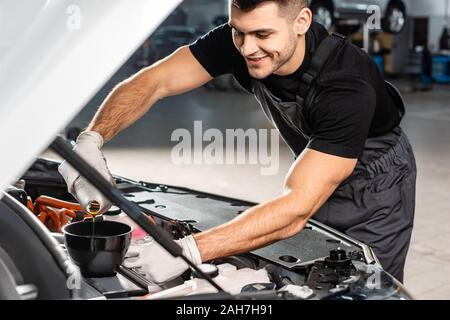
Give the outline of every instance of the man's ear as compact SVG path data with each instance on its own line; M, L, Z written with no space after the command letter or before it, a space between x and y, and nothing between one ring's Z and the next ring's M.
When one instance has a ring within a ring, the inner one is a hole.
M305 35L310 27L312 22L312 13L310 9L308 8L302 8L299 13L295 19L295 29L296 33L301 36Z

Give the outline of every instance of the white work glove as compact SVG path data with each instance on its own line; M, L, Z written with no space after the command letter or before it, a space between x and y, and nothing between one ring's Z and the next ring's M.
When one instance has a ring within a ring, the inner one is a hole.
M145 239L137 240L131 244L123 264L128 268L135 268L144 275L149 280L154 283L159 284L169 281L181 275L189 268L188 264L179 257L175 258L161 246L151 237L147 236ZM183 250L183 254L196 265L202 264L200 253L193 237L194 236L190 235L175 241Z
M59 173L62 175L67 184L68 190L78 201L83 209L87 212L90 211L89 204L95 200L100 206L100 210L96 213L100 214L108 211L111 206L110 201L99 191L94 187L84 178L65 160L58 168ZM85 131L78 136L75 146L73 150L102 175L107 180L114 186L114 180L108 169L106 161L100 149L103 144L103 138L97 132L91 131Z

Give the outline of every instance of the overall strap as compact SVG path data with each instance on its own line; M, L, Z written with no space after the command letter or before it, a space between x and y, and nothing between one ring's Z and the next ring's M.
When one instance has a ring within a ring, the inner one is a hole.
M313 54L309 67L302 77L300 86L299 93L296 97L296 102L301 106L303 106L308 94L316 79L326 64L330 57L334 56L338 48L340 48L346 41L345 37L337 33L333 33L323 40Z

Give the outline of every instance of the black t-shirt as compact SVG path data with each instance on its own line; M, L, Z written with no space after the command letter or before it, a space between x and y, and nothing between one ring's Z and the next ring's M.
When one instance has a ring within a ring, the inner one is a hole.
M361 49L351 44L347 44L332 57L322 71L316 82L318 87L308 118L312 132L306 147L325 153L348 158L358 158L362 155L366 139L387 133L399 125L401 118L395 101L388 91L382 76L373 60ZM232 31L227 23L214 29L189 46L194 56L212 77L224 74L232 74L244 89L252 93L252 79L249 73L244 59L234 45L232 39ZM273 74L261 81L271 93L283 101L294 101L298 92L302 75L307 69L314 51L323 39L328 36L327 31L319 24L313 23L306 35L306 52L303 64L292 75L280 76ZM305 139L300 134L298 139ZM298 149L295 153L302 152Z

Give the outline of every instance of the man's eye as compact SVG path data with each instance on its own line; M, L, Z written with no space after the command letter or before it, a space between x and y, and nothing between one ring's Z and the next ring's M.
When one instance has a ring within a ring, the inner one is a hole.
M262 33L257 33L256 36L261 39L263 39L268 38L270 34Z

